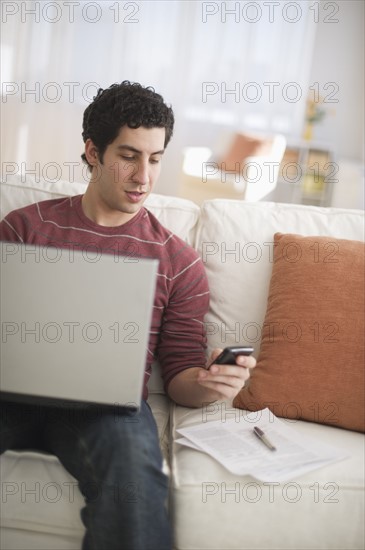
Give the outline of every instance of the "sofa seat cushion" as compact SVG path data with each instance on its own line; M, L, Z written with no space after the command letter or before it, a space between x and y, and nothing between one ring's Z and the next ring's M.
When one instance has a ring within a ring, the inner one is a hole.
M2 527L32 531L40 531L60 535L82 536L84 531L80 516L80 510L83 505L83 499L77 487L77 482L61 465L57 457L48 454L29 451L22 452L8 451L0 458L1 468L1 476L4 489L1 514L1 523Z
M181 445L175 442L172 446L171 487L173 503L173 516L177 549L235 549L239 550L276 548L287 549L363 549L364 537L363 515L364 509L364 436L359 433L307 422L284 420L301 434L346 450L349 455L347 459L315 470L285 483L262 483L249 476L239 476L232 474L207 454ZM176 429L207 421L237 419L248 412L231 407L230 401L216 403L204 411L175 406L171 420L172 436L177 439Z
M21 452L9 450L0 457L2 488L1 517L1 528L47 533L51 535L57 535L78 541L76 548L80 548L84 530L80 517L80 511L85 503L78 489L76 480L63 468L57 457L49 454L32 451ZM155 394L150 396L148 400L155 418L159 434L161 448L164 458L164 471L168 475L169 412L170 402L167 396Z

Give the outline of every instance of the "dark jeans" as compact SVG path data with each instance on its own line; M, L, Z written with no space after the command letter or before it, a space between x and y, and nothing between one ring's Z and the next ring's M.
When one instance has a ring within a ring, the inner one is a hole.
M78 408L55 407L2 402L0 422L0 454L8 449L34 449L43 450L57 456L62 464L77 480L86 505L80 514L86 529L82 550L162 550L171 548L170 530L166 508L168 487L166 475L162 471L162 460L159 444L156 424L149 405L143 400L140 411L126 408L115 410L96 407Z

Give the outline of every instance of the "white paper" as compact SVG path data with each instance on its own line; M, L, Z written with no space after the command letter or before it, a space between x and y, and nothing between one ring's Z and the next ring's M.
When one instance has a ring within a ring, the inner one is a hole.
M184 437L176 440L176 442L207 453L214 458L234 474L243 475L250 475L262 481L271 482L280 482L288 480L329 463L347 458L346 454L341 450L318 441L305 437L273 415L269 408L240 417L239 423L234 419L230 419L224 422L220 420L206 422L176 431ZM255 426L259 427L275 447L275 451L270 450L252 431Z

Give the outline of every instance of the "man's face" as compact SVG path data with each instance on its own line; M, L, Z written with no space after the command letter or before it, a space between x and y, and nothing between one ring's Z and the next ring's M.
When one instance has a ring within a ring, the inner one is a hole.
M123 126L115 140L105 150L102 164L95 145L89 139L86 145L87 158L93 159L93 166L91 180L89 185L91 193L87 191L85 195L85 213L102 225L120 225L128 221L138 212L152 190L161 170L161 160L164 150L165 128L149 128L141 127L132 129L127 126Z

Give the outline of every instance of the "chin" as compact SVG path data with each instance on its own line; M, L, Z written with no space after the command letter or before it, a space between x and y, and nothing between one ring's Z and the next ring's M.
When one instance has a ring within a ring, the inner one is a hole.
M143 204L142 200L141 202L134 204L124 204L119 207L118 210L123 213L132 214L137 212L142 208Z

